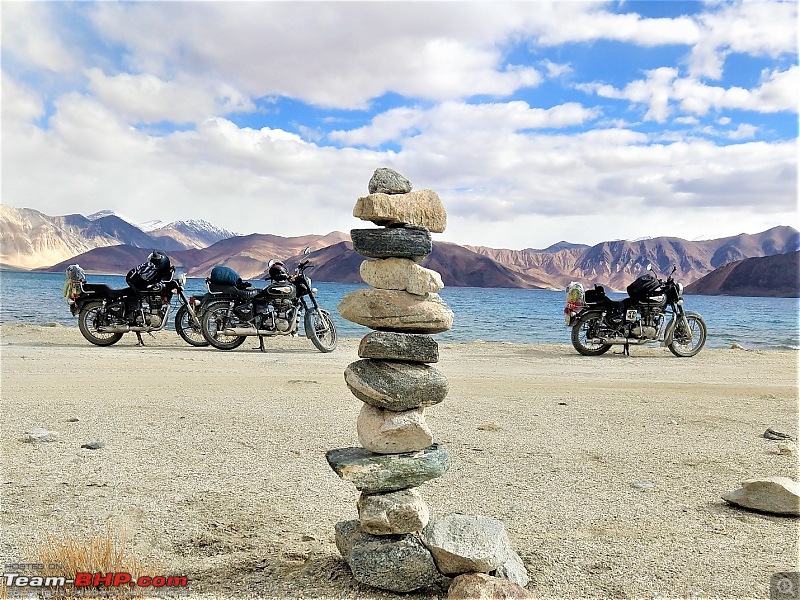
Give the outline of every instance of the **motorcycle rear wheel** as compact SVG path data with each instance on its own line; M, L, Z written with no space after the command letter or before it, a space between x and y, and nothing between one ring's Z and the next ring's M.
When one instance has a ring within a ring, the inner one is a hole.
M698 313L686 312L685 316L690 329L686 332L680 319L676 324L672 342L668 346L670 350L675 356L682 357L691 357L696 355L703 347L705 343L707 335L707 328L702 318Z
M599 313L588 313L578 318L578 320L572 328L571 339L573 347L582 355L587 356L598 356L607 352L612 346L608 344L594 343L589 342L590 336L588 335L590 330L596 330L599 326L603 316Z
M304 323L306 334L315 346L320 352L327 353L331 352L336 348L337 342L337 336L335 324L327 311L314 309L313 308L305 311Z
M98 329L100 325L99 322L105 315L105 309L101 301L86 303L81 309L78 316L78 322L80 331L84 338L93 344L100 346L110 346L118 342L122 337L123 333L116 333L100 332Z
M206 309L201 320L201 327L203 336L208 343L215 348L222 350L231 350L236 348L245 342L245 336L228 336L218 333L226 328L236 326L228 316L229 303L225 301L210 304Z
M175 329L182 339L192 346L200 347L204 347L209 345L202 332L202 328L194 325L192 318L186 305L180 307L175 316Z

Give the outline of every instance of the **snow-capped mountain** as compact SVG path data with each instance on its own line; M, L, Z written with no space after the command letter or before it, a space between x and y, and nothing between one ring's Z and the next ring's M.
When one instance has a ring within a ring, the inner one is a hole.
M210 246L219 241L240 235L216 226L204 220L190 220L186 221L177 221L149 230L150 235L155 238L167 236L180 242L188 248L204 248Z

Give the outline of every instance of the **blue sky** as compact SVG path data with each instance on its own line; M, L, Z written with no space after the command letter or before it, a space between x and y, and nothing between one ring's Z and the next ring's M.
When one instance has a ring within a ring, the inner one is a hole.
M236 232L299 235L368 226L351 215L375 168L388 166L409 177L416 189L434 189L442 198L450 216L447 231L434 237L463 244L511 248L542 248L561 240L584 243L667 235L696 240L797 224L798 43L796 2L386 2L6 2L2 4L2 203L55 215L113 210L133 221L203 219Z

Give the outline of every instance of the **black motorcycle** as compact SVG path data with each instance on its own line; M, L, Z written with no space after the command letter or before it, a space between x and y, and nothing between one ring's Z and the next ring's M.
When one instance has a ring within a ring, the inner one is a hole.
M194 346L207 346L208 343L202 335L199 318L184 294L186 275L174 278L174 268L170 267L167 276L141 289L133 287L114 289L104 284L87 283L83 270L77 264L67 268L67 279L64 290L71 313L78 318L80 333L91 343L100 346L110 346L118 342L126 332L136 332L139 346L145 345L140 334L163 330L168 322L173 295L178 295L182 305L176 313L175 328L182 339Z
M603 286L595 285L594 289L586 290L585 297L581 298L580 284L571 284L572 290L568 290L568 301L565 310L565 324L572 328L571 337L572 345L581 355L596 356L604 354L614 345L623 345L625 354L629 354L629 346L661 342L677 357L691 357L700 352L706 342L707 328L700 314L684 310L683 285L672 279L677 267L673 267L665 282L648 273L640 277L627 287L629 297L621 300L611 300L605 293ZM647 265L647 270L652 271L652 265Z
M202 302L202 332L208 342L217 349L230 350L237 348L251 335L259 338L260 350L265 351L264 338L273 336L297 335L302 313L305 333L319 351L326 353L333 351L337 343L336 329L330 314L319 306L314 295L317 291L306 273L312 266L305 258L290 277L282 262L271 260L267 278L272 282L263 289L253 288L239 280L237 285L232 280L223 285L209 280L209 293L204 296ZM305 248L304 255L310 254L310 248Z

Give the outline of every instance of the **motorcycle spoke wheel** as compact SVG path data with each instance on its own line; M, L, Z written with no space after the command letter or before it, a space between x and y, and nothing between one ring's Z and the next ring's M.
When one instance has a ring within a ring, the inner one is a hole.
M681 357L691 357L696 355L703 347L705 343L707 335L707 329L705 323L699 315L692 313L686 313L685 317L688 324L688 330L680 319L677 323L673 335L673 339L669 347L670 351L676 356Z
M87 304L81 309L78 319L79 328L82 335L90 342L98 346L110 346L116 343L123 337L122 333L103 332L98 329L106 322L106 313L105 308L101 302L92 302Z
M186 306L181 306L175 317L175 329L182 339L192 346L202 347L210 345L203 335L201 327L194 324L191 316Z
M215 348L222 350L233 350L245 342L245 336L229 336L221 333L224 329L235 327L238 322L235 317L228 317L228 302L209 305L205 311L201 320L203 336L208 343Z
M611 347L611 345L590 341L597 335L602 319L600 313L592 313L580 317L578 321L573 327L571 336L571 340L574 348L582 355L587 356L598 356L607 352Z
M335 348L337 344L337 336L335 324L330 316L327 312L319 310L312 309L305 312L304 323L307 337L309 337L314 345L320 352L327 353L332 352Z

